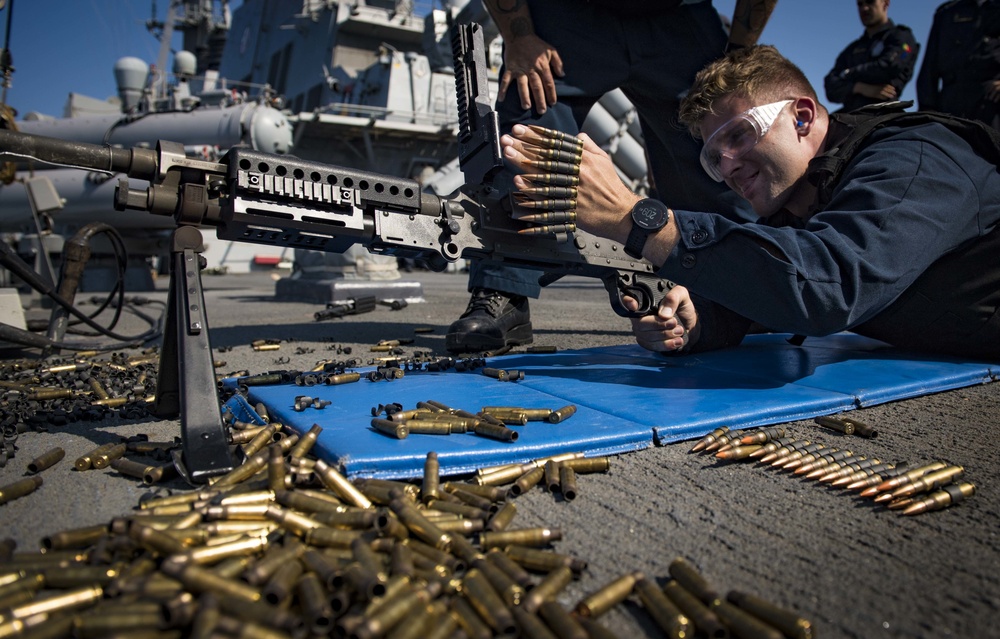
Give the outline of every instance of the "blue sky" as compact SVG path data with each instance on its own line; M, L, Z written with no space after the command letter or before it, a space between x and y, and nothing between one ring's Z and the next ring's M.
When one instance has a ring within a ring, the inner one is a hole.
M19 119L32 110L61 117L68 93L73 92L104 99L115 94L113 67L118 57L135 56L153 65L159 56L159 45L143 24L152 16L150 0L18 0L14 3L12 33L9 45L15 69L11 88L7 92L7 102L17 110ZM772 44L801 67L822 95L822 80L839 52L862 32L854 0L780 0L760 42ZM888 13L896 22L910 26L920 44L925 42L938 0L893 0ZM715 0L715 5L721 13L731 14L736 0ZM165 16L169 0L159 0L156 4L160 20ZM916 99L912 80L901 97L905 99ZM6 21L8 9L3 9L0 18Z

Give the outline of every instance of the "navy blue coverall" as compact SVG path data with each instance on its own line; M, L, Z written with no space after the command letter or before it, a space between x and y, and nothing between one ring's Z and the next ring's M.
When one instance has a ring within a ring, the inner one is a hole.
M871 135L871 142L849 162L826 207L795 226L740 225L714 214L675 210L681 239L658 274L694 292L703 331L694 351L738 344L752 320L777 331L815 337L848 330L909 349L1000 360L1000 174L995 165L977 155L965 140L939 123L908 127L888 126ZM954 304L956 294L975 300L965 309Z
M905 86L912 78L919 50L919 46L908 26L894 24L891 19L879 31L870 36L866 33L850 44L839 54L833 67L823 81L828 101L843 104L842 111L851 111L866 105L884 101L853 92L853 88L856 82L879 85L891 84L896 90L897 97L901 95Z
M975 0L956 0L941 5L935 14L916 84L918 107L922 110L935 110L967 118L980 120L996 127L995 119L998 113L998 104L985 97L991 82L1000 79L1000 1L986 0L981 7Z

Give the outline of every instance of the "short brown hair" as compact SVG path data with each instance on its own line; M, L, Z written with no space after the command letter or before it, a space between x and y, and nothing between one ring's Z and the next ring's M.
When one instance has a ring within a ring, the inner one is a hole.
M704 118L715 113L714 106L719 99L729 95L735 95L762 103L777 101L787 98L806 95L818 101L815 91L802 71L770 45L757 45L734 51L708 65L697 74L693 84L680 106L679 118L696 138L700 137L700 125Z

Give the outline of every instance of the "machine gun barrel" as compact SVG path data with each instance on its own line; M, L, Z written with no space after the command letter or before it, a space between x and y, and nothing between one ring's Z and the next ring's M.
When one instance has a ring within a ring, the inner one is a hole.
M84 168L111 173L123 173L138 179L153 180L157 172L157 154L154 150L138 148L127 149L76 142L0 129L0 151L5 156L22 159L32 159L56 165L78 168Z

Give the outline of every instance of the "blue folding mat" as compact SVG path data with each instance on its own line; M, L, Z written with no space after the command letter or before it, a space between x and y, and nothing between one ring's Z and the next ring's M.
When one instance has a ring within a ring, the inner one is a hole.
M464 474L481 467L526 461L564 452L583 452L588 456L617 454L704 435L716 427L745 428L794 421L991 381L1000 375L1000 365L907 353L847 332L822 338L809 338L801 347L788 344L786 335L753 335L736 348L688 356L663 357L633 345L563 351L553 354L516 354L488 359L489 367L525 371L525 379L510 383L483 375L481 370L415 371L398 380L371 382L364 377L357 383L303 387L292 384L250 387L248 401L264 403L273 419L302 434L318 423L323 428L313 452L329 463L339 464L348 476L395 478L420 477L427 452L437 451L442 475ZM408 410L429 399L474 413L486 405L557 409L573 404L577 412L561 423L531 422L524 426L511 426L520 434L516 442L503 442L472 434L433 435L413 434L399 441L370 427L373 406L396 402ZM295 397L303 395L332 402L324 408L294 411ZM228 378L225 384L237 384L237 378Z

